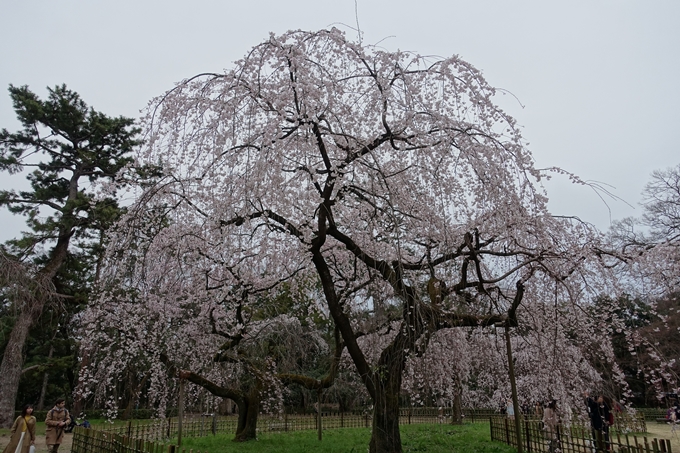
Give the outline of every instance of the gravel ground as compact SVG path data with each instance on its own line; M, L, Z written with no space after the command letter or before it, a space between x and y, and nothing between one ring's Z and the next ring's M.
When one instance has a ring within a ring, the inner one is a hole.
M60 453L65 453L70 452L71 448L72 440L72 434L68 433L65 433L61 444L59 450ZM47 447L45 443L45 435L36 435L36 453L47 453ZM0 438L0 449L4 449L9 442L10 436L8 435L2 435Z

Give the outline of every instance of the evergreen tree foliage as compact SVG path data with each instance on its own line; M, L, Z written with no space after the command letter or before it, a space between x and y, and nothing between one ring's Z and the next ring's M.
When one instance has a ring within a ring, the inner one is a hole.
M48 97L42 100L26 86L18 87L10 85L9 92L22 130L15 132L0 130L0 169L11 174L25 174L30 186L28 190L0 190L0 205L8 208L11 212L25 217L28 230L19 238L9 241L0 251L5 269L0 278L7 317L3 326L11 330L5 337L3 360L0 366L0 427L11 425L24 358L24 348L30 331L46 309L55 310L54 317L47 316L39 326L48 330L40 333L57 338L54 334L66 326L55 319L61 318L60 307L77 304L85 285L79 285L77 290L58 275L70 256L93 253L95 257L102 245L103 231L121 213L112 183L119 172L132 162L130 152L140 143L137 138L139 131L131 118L110 117L87 106L77 93L63 85L48 89ZM30 350L37 358L46 351ZM77 294L69 294L68 285ZM76 266L69 272L79 272Z

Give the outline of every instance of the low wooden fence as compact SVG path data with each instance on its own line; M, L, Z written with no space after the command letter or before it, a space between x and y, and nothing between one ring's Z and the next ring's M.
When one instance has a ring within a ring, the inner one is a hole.
M122 425L92 429L75 428L72 453L182 453L174 444L178 435L178 418L135 421ZM649 451L670 452L670 442L626 436L626 432L646 432L646 427L643 415L632 416L621 414L616 417L616 423L612 430L610 445L617 444L617 450L624 452L644 452ZM182 437L199 437L221 433L236 433L237 416L216 416L204 414L186 414L182 422ZM318 429L318 418L316 414L284 414L279 416L261 415L258 420L258 431L294 431ZM593 453L597 449L591 447L593 443L590 431L575 421L568 427L560 427L557 439L563 453ZM492 438L516 446L514 423L505 417L500 416L492 410L464 411L465 421L490 420ZM452 417L450 409L415 407L400 409L400 424L426 424L451 423ZM372 422L372 411L355 411L340 413L322 413L322 429L370 427ZM539 420L528 418L522 420L523 434L521 441L528 451L540 452L549 451L551 444ZM649 445L652 450L645 450L643 445ZM659 450L653 450L655 444Z
M131 421L126 424L117 426L96 428L96 430L112 433L131 438L155 441L176 438L178 434L178 419L174 417L165 419ZM218 416L195 414L186 414L182 422L182 437L200 437L221 432L236 433L237 416ZM318 429L318 414L283 414L281 415L259 415L258 420L258 430L265 431L289 431L312 430ZM339 412L322 413L322 429L370 427L373 415L371 411ZM450 423L451 415L449 411L432 408L404 408L400 410L400 424ZM478 414L476 420L483 420Z
M626 453L672 453L670 440L642 437L628 434L626 430L620 430L613 426L607 436L600 432L593 432L589 425L574 423L570 425L560 425L552 432L546 429L539 419L521 419L521 442L524 449L529 452L594 453L607 453L611 452ZM514 420L505 417L497 416L490 419L491 438L516 447L518 443Z
M176 416L171 418L131 421L123 425L107 427L97 427L96 430L116 434L127 437L152 441L159 441L167 439L176 438L178 434L178 420ZM232 429L235 432L237 422L235 417L215 417L196 414L197 415L188 415L183 418L182 432L183 437L199 437L215 433L219 431L227 431Z
M167 444L160 442L154 442L142 439L136 439L114 433L79 427L74 428L71 450L72 453L186 453L186 449L182 449L172 444ZM202 453L198 450L196 453Z
M646 420L645 414L643 414L638 412L634 413L623 412L614 414L614 422L613 429L617 432L623 434L634 432L637 433L643 433L647 431Z
M176 440L178 435L178 418L132 421L122 425L89 429L78 427L74 429L72 453L180 453L184 451L170 442ZM215 434L219 432L236 433L237 416L218 416L195 414L187 414L182 421L182 437L200 437ZM284 414L280 416L261 415L258 419L258 431L294 431L318 429L318 418L316 414ZM370 427L372 423L372 411L355 411L340 413L322 413L322 429ZM450 413L436 408L405 408L400 411L400 424L450 423Z
M462 410L464 420L471 422L485 421L489 420L491 417L495 417L499 416L499 412L496 410L487 408L469 409L466 408Z
M660 418L665 418L668 409L662 408L637 408L636 411L644 415L647 421L654 421Z

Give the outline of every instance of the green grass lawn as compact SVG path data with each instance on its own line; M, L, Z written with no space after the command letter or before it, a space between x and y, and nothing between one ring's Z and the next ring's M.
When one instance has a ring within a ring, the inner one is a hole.
M336 453L367 452L370 435L370 428L346 428L323 431L323 441L317 440L317 432L312 430L283 433L274 433L264 432L259 434L258 440L244 443L232 443L233 434L220 434L213 436L183 439L182 449L213 453L301 453L305 452ZM403 452L454 453L512 453L516 450L504 444L490 441L489 427L488 422L462 425L401 425Z

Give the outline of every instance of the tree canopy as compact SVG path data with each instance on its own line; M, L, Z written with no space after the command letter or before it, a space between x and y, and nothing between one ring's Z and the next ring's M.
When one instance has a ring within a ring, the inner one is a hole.
M653 172L643 191L642 214L640 218L628 218L613 224L610 233L610 240L617 259L614 263L621 281L625 283L629 292L637 297L632 302L624 298L619 299L617 309L628 309L632 303L640 305L642 309L633 314L626 313L623 319L636 322L635 329L618 328L617 334L626 336L626 347L619 347L618 354L640 399L644 401L661 400L667 392L678 392L680 382L677 359L677 302L680 291L680 202L680 164L676 166Z
M370 452L401 452L398 423L399 395L408 358L421 356L438 330L459 327L522 327L522 319L549 306L564 323L564 333L553 338L573 345L590 334L591 323L578 308L609 287L613 279L603 259L601 236L590 226L576 219L551 216L541 181L550 173L536 168L515 121L493 103L494 90L473 66L457 57L433 59L406 52L392 52L350 41L339 30L273 35L223 74L203 74L187 79L151 103L145 121L148 142L139 156L140 162L161 165L163 173L157 184L143 191L112 235L105 277L129 295L126 301L166 312L191 305L204 316L221 303L219 323L235 335L240 324L236 313L252 309L256 297L241 298L244 289L250 294L265 293L285 284L294 290L311 281L318 282L323 294L317 302L338 328L348 354L375 407ZM145 321L132 310L110 309L127 326ZM120 304L120 289L105 294L102 303ZM574 357L570 347L554 351ZM205 340L191 339L197 349ZM196 331L210 333L206 325Z
M80 251L90 248L101 248L104 230L114 221L120 212L113 187L108 186L120 170L133 162L130 153L140 142L136 139L139 132L132 119L122 117L112 118L87 106L77 93L63 85L48 89L48 97L43 101L26 86L9 88L15 111L23 129L16 132L0 130L0 169L12 173L25 172L31 190L0 190L0 206L6 206L12 213L24 215L29 229L22 237L9 241L0 250L7 268L16 270L1 282L14 310L14 323L6 345L0 369L0 426L11 425L23 359L23 349L29 330L40 316L48 300L69 300L58 291L66 282L59 283L58 275L75 243ZM86 272L79 275L83 284L86 279Z

